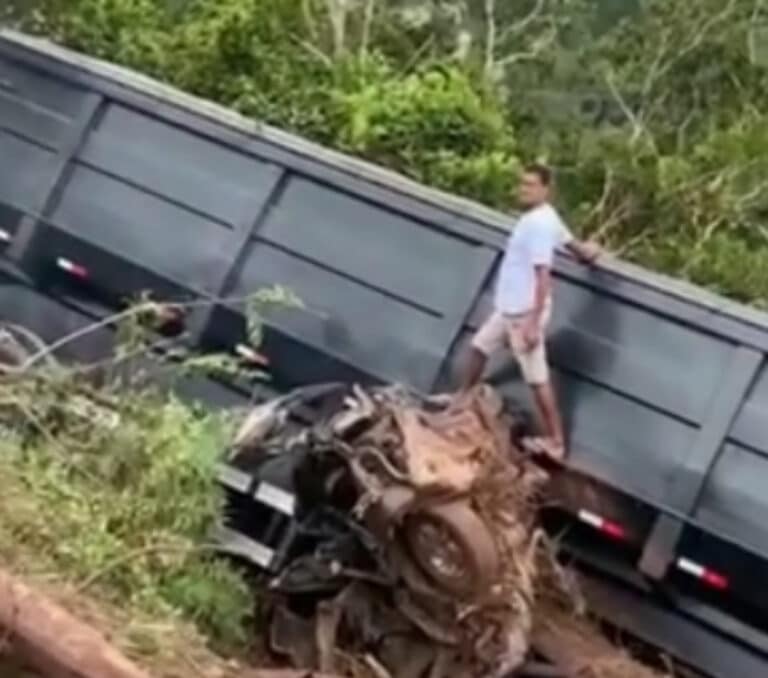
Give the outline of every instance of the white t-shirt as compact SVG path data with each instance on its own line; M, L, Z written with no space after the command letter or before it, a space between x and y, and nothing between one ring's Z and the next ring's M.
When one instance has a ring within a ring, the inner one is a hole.
M522 214L515 226L507 242L505 254L501 266L496 289L495 302L496 310L505 314L523 314L533 309L535 302L535 267L541 265L551 267L553 262L555 249L571 241L573 236L554 208L549 203L544 203Z

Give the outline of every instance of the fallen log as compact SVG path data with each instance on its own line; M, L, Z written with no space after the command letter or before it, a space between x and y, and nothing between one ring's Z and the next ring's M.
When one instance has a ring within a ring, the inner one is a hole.
M0 628L6 636L14 651L34 668L53 678L151 678L148 674L126 658L97 631L79 621L59 606L21 582L6 571L0 570Z
M0 650L8 651L47 678L152 678L149 674L128 659L95 629L77 619L59 605L34 590L6 571L0 569L0 638L4 642ZM338 678L330 675L298 670L258 669L245 669L237 671L238 678Z

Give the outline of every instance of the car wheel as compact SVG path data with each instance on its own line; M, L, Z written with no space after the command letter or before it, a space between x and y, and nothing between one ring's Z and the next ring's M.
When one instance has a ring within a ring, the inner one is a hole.
M422 509L404 518L404 537L412 557L424 572L439 587L453 594L464 596L478 595L486 591L496 579L499 569L499 555L491 532L479 515L464 501L456 501Z

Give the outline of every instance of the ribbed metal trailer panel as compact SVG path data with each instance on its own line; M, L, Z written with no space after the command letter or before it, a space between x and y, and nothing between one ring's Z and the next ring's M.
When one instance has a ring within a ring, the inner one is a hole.
M87 268L93 282L121 299L150 288L173 297L241 298L263 285L278 283L292 288L304 301L307 309L281 312L270 321L274 331L268 342L285 383L337 377L340 370L356 378L405 381L426 391L445 381L457 348L488 310L490 288L503 244L505 217L415 185L272 130L258 128L210 106L127 73L7 34L0 44L0 148L9 159L0 180L5 229L14 237L8 254L34 276L42 276L62 257ZM643 272L629 275L608 265L592 273L563 258L557 270L557 308L551 341L576 467L674 515L694 513L700 522L760 553L768 549L768 503L753 491L768 443L761 421L766 411L766 376L756 381L768 344L765 320L701 293L682 292ZM198 338L231 344L243 321L227 304L198 314ZM505 391L523 395L513 368L499 378Z
M50 346L57 342L61 345L54 353L58 360L92 367L87 373L89 378L99 379L99 364L109 369L112 377L141 375L155 387L165 387L189 401L219 408L246 407L255 392L245 386L221 382L203 375L181 374L172 364L164 363L159 355L139 355L116 365L113 360L116 342L115 327L100 323L112 314L110 309L67 304L66 300L53 297L31 286L27 280L11 267L0 264L0 322L21 326L30 330ZM73 341L61 341L71 336Z
M402 381L425 391L445 385L460 348L489 309L490 294L510 219L467 201L427 189L397 175L246 120L137 75L9 32L0 38L0 228L7 233L6 258L37 282L49 281L62 258L86 270L91 284L116 302L150 288L163 297L212 300L192 318L193 338L201 346L230 347L244 338L241 299L262 286L277 283L290 287L305 303L305 310L284 310L270 317L267 344L281 386L342 377L372 381ZM659 510L639 564L646 573L662 578L676 557L681 536L689 525L764 558L768 552L768 499L762 489L768 476L768 322L765 316L697 289L612 261L590 271L562 256L556 270L557 302L550 347L570 436L573 468ZM494 379L506 394L528 398L513 366L501 366Z

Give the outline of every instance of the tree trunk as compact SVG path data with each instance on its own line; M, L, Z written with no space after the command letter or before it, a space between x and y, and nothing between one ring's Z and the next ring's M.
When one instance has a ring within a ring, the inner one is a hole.
M127 659L98 632L80 622L60 607L34 591L4 571L0 571L0 633L6 634L15 652L19 654L34 668L53 678L151 678L148 674Z

